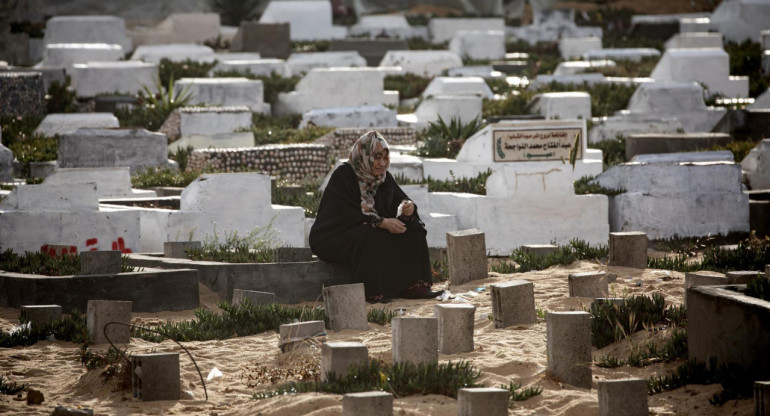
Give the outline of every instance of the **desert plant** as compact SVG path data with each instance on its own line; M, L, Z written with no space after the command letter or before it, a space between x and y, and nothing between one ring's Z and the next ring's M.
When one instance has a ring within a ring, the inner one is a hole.
M14 395L26 389L26 385L22 384L18 384L17 382L11 382L5 379L3 375L0 375L0 393L8 395Z
M259 7L263 4L263 0L207 0L211 10L220 15L221 25L235 26L239 26L242 21L247 21L252 19L257 15Z
M147 169L132 176L131 179L133 188L146 188L162 186L169 187L185 187L191 183L200 176L204 172L198 171L185 171L168 168L147 168Z
M626 192L625 189L604 188L600 185L591 182L596 176L584 176L575 181L573 186L575 194L579 195L588 194L601 194L609 196L615 196Z
M50 276L58 276L75 275L80 274L81 263L79 255L65 255L59 256L50 254L41 250L37 252L26 252L22 255L16 253L11 249L6 249L0 253L0 270L16 273L29 274L36 274ZM134 271L134 267L128 264L128 259L125 255L122 259L122 272L127 272Z
M71 87L70 77L66 76L65 81L62 83L57 80L52 81L48 89L46 97L48 113L70 113L78 111L75 106L76 94Z
M504 274L546 269L554 265L566 265L578 260L593 260L607 257L609 252L608 247L603 245L593 246L583 240L573 239L567 245L558 247L556 251L546 256L542 256L519 248L513 251L509 259L519 266L508 263L502 263L491 267L492 271Z
M368 322L377 323L375 324L384 325L389 324L396 313L385 307L382 308L374 308L370 309L367 313L367 318Z
M162 58L159 64L158 69L159 85L164 86L169 85L170 82L172 85L174 80L178 80L184 78L196 78L207 77L210 70L216 65L216 61L210 62L200 62L189 59L182 61L172 61L166 58Z
M395 90L399 92L399 99L409 99L419 97L432 80L432 77L425 77L409 73L401 75L386 75L384 79L384 90Z
M619 306L611 302L601 303L594 302L590 306L589 311L593 317L592 324L592 345L601 348L625 337L629 336L640 329L662 323L678 326L685 326L685 307L670 306L666 307L665 301L661 295L656 293L649 297L645 295L638 295L627 298ZM675 346L671 346L671 351L676 350ZM682 340L675 339L675 343Z
M16 330L9 332L0 332L0 348L9 348L17 346L25 346L32 345L41 340L52 338L62 341L81 343L88 341L88 335L86 317L76 311L72 311L69 315L65 315L61 320L51 322L44 324L30 324L25 322L21 327Z
M625 139L623 136L619 136L614 139L606 140L594 143L590 143L588 147L591 148L602 150L603 154L603 169L606 170L611 167L626 162L625 155Z
M429 126L424 135L425 138L418 147L417 152L419 156L435 158L455 158L461 149L464 142L483 127L483 123L477 118L474 119L467 123L463 123L459 118L452 117L448 125L440 115L437 122L429 122Z
M232 263L270 263L275 261L275 255L274 250L278 242L277 238L278 232L272 228L272 220L266 227L257 227L246 235L239 235L237 230L222 233L222 239L220 239L220 232L215 230L213 236L206 235L201 248L193 249L187 252L190 259L201 261L214 261Z
M193 146L189 145L184 148L179 147L174 151L169 153L169 158L175 160L178 165L179 171L183 172L186 170L189 154L195 150Z
M540 386L534 386L528 387L522 390L521 387L521 383L511 381L508 386L502 385L501 384L500 388L509 390L509 408L513 408L516 401L524 401L530 398L541 394L544 389Z

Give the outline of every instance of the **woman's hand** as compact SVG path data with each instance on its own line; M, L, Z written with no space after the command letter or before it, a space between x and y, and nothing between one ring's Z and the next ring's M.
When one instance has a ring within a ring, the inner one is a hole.
M402 215L403 215L408 217L413 215L414 211L414 204L413 202L409 200L405 200L402 204Z
M404 223L397 219L393 218L386 218L382 220L382 221L378 227L384 229L393 234L401 234L406 232L406 227Z

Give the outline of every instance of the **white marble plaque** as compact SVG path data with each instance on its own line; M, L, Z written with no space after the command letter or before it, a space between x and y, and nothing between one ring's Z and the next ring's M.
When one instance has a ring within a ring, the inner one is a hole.
M533 161L544 160L562 160L569 161L572 148L577 146L577 154L576 159L582 159L582 129L575 127L553 128L515 128L508 125L493 129L492 135L493 143L493 162Z

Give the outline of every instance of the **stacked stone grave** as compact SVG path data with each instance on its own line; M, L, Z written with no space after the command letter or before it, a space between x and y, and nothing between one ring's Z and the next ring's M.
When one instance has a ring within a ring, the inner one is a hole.
M730 98L748 97L748 76L730 76L729 71L729 56L722 48L699 48L697 49L667 49L650 76L656 81L691 82L700 82L708 89L707 94L711 96L718 94Z
M346 159L349 155L351 147L360 136L372 129L369 128L337 128L316 140L313 144L324 145L328 147L330 155L339 159ZM390 128L377 128L376 130L380 132L386 140L389 146L405 145L410 146L416 145L416 133L413 129L406 127L394 127Z
M250 170L264 172L270 175L295 180L300 180L308 177L317 178L325 176L328 171L328 164L329 150L325 145L309 144L289 144L287 145L269 145L257 147L229 149L197 149L189 155L187 170L194 170L208 169L227 172L235 172L245 170Z

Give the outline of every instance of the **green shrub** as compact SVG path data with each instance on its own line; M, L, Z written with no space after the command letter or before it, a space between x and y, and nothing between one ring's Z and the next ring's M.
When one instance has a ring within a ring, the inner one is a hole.
M68 75L65 79L64 83L61 83L57 80L52 81L48 89L46 97L48 113L67 113L78 112L75 106L76 94L71 87L70 77Z
M589 149L590 148L602 150L603 154L603 169L606 170L613 166L624 163L626 162L625 155L626 139L622 136L615 137L617 138L588 144Z
M440 115L437 122L429 122L429 126L424 134L424 138L417 148L417 154L422 157L439 158L455 158L459 152L466 140L483 128L483 124L477 117L464 125L459 118L452 118L448 125Z
M153 131L158 130L172 112L189 104L192 98L189 88L185 88L181 90L174 90L174 80L173 76L168 80L166 89L164 88L161 80L156 78L154 88L142 84L142 92L139 94L137 106L126 108L119 108L115 111L115 115L119 120L121 127L141 127Z
M59 276L76 275L80 274L81 266L80 255L50 255L49 253L40 251L36 252L26 252L22 255L17 254L11 249L6 249L0 253L0 270L15 273L44 275L49 276ZM123 259L121 272L131 272L136 269L132 266L128 265L127 259L124 255Z
M631 353L624 363L636 367L644 367L655 363L664 362L669 362L688 357L687 335L685 331L681 330L675 328L664 344L660 347L653 341L649 341L645 347Z
M322 193L319 189L321 181L314 181L308 180L301 184L305 191L299 194L282 191L281 187L277 186L272 192L271 203L277 205L298 206L304 208L306 218L316 218L321 199Z
M670 306L666 307L664 299L661 295L656 293L649 297L645 295L636 295L625 299L624 303L617 305L611 302L599 303L595 302L591 304L589 311L593 317L592 322L592 344L597 348L601 348L627 336L645 327L651 327L659 323L664 323L676 325L685 325L685 315L683 307Z
M759 274L756 279L753 280L747 284L747 288L745 292L746 295L768 301L770 301L770 277Z
M508 386L502 385L501 384L500 388L509 390L509 408L513 408L516 401L524 401L530 398L541 394L544 389L540 386L536 386L530 387L520 390L522 384L518 382L510 382Z
M729 55L730 63L730 74L738 76L749 76L749 97L756 97L766 91L770 85L770 74L765 74L762 68L762 48L760 44L748 39L739 44L731 41L726 42L724 48Z
M602 74L607 77L649 77L660 59L658 56L651 57L644 57L638 62L627 60L616 60L616 66L612 67L606 67L592 68L590 72L597 72Z
M13 153L15 158L22 166L21 173L22 177L29 178L31 174L30 167L30 162L40 162L56 160L58 157L58 136L54 137L49 137L37 134L27 138L16 141L8 147Z
M14 395L22 391L26 390L26 385L22 384L18 384L14 382L7 381L1 373L0 375L0 393L8 395Z
M682 272L689 272L703 270L722 272L734 270L764 270L765 264L770 264L770 239L759 239L753 236L745 240L740 241L735 249L716 247L707 247L700 260L690 259L687 254L680 254L673 258L656 259L652 258L648 259L648 268L653 268L671 270Z
M588 194L601 194L609 196L615 196L626 192L625 189L604 188L600 185L591 182L596 176L584 176L575 181L573 186L575 194L579 195Z
M597 83L592 85L587 83L579 84L569 84L554 82L538 87L537 92L557 92L584 91L591 95L591 113L593 117L601 117L614 115L618 111L626 109L630 100L636 89L636 85L628 85L617 83Z
M496 116L515 115L527 115L532 114L533 103L532 100L535 94L531 91L511 91L502 99L496 100L484 99L482 102L482 115L484 119Z
M177 162L179 171L183 172L186 170L188 159L190 154L195 150L193 146L189 145L184 148L177 148L174 152L169 152L169 158Z
M593 247L585 241L577 239L572 239L567 246L559 246L556 251L546 256L542 256L522 249L515 249L509 258L519 266L508 263L504 263L492 266L491 270L499 273L506 274L518 272L526 272L534 270L543 270L555 265L567 265L579 260L593 260L607 257L609 252L607 247L603 245Z
M392 90L399 91L399 97L401 100L419 97L427 87L432 80L432 77L425 77L409 73L401 75L386 75L384 79L384 90L394 91Z
M5 146L10 148L15 142L27 140L33 136L33 133L45 116L28 116L24 117L2 116L0 119L0 128L2 132L2 142Z
M278 232L272 228L272 221L267 227L258 227L242 237L236 230L230 232L224 231L222 241L219 233L216 229L213 236L206 235L201 248L192 249L187 252L188 256L191 260L224 262L229 263L270 263L275 262L275 255L274 250L277 245L277 238Z
M221 25L234 26L240 26L240 22L251 20L257 16L259 8L264 0L207 0L210 10L220 15Z
M254 128L269 130L272 129L283 130L298 129L302 119L302 114L291 114L283 116L272 116L268 114L256 113L252 117L252 124Z
M315 40L311 41L291 41L293 52L321 52L328 51L331 45L331 42L327 40Z
M506 52L512 52L527 53L529 56L526 67L523 72L526 77L533 78L540 74L551 74L558 65L561 60L561 56L557 42L539 42L534 45L530 45L526 40L518 40L506 43Z
M173 85L173 81L185 78L198 78L207 77L210 70L216 65L216 61L212 62L199 62L188 59L181 61L172 61L166 58L162 58L159 64L158 70L159 76L159 85L163 86L168 85Z
M65 315L60 321L55 321L40 325L35 324L29 325L24 325L16 331L10 332L0 332L0 348L9 348L19 346L27 346L32 345L39 341L53 337L57 340L62 341L81 343L85 342L89 339L87 325L85 316L74 311L68 316Z
M392 318L395 316L395 313L389 309L385 307L381 308L374 308L370 309L367 313L367 321L381 325L385 325L391 323Z
M185 187L199 177L204 172L198 171L181 171L168 168L149 168L144 171L136 174L131 177L132 186L139 189L154 187Z

